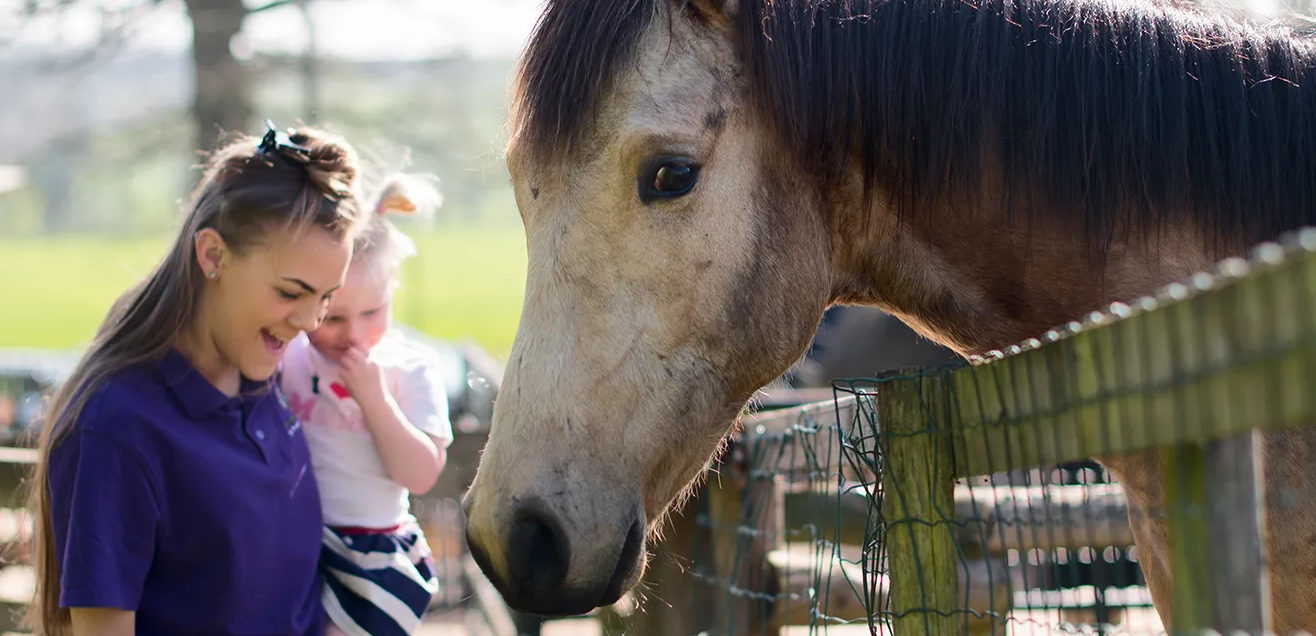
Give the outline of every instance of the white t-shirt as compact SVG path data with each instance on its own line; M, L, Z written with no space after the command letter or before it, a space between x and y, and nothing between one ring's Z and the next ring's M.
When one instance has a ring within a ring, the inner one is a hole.
M349 396L340 378L338 365L315 349L304 333L290 342L284 357L280 388L286 397L288 408L302 421L320 494L325 525L338 527L385 528L411 520L408 491L389 477L358 404ZM445 384L430 350L409 340L399 331L392 328L368 355L382 367L389 392L411 425L433 437L442 449L453 441Z

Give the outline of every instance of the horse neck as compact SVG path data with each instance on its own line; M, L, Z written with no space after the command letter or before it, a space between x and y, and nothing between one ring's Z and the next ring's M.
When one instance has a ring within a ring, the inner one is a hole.
M833 215L837 281L833 295L840 301L875 305L898 317L924 336L966 356L1016 344L1117 301L1131 301L1212 265L1216 258L1193 231L1170 228L1155 232L1132 231L1112 246L1103 259L1094 259L1080 232L1061 224L1007 222L1003 210L978 210L971 215L946 209L901 224L895 220L880 195L865 201L853 201Z

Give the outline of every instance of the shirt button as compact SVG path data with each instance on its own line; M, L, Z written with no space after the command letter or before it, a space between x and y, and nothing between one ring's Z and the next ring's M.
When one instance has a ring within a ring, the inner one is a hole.
M259 440L264 440L265 438L265 432L262 430L257 430L255 433L256 438Z

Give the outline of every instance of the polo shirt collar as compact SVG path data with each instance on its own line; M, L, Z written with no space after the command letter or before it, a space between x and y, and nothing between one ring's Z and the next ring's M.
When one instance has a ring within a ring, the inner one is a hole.
M242 404L244 396L262 391L268 383L253 381L242 376L238 397L230 397L224 394L199 372L185 356L174 347L170 347L157 366L156 375L177 399L189 417L193 419L200 419L229 404L238 405Z

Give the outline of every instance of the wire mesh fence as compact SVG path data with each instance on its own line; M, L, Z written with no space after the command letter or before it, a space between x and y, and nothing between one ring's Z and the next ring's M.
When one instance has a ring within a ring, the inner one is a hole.
M1316 630L1316 478L1311 471L1316 450L1316 397L1311 388L1316 361L1316 231L1307 229L1132 303L1115 305L1005 351L960 363L835 382L833 400L753 415L693 498L672 516L654 559L654 575L634 596L644 611L616 610L610 633L728 634L829 633L907 634L1158 633L1198 630L1290 633Z

